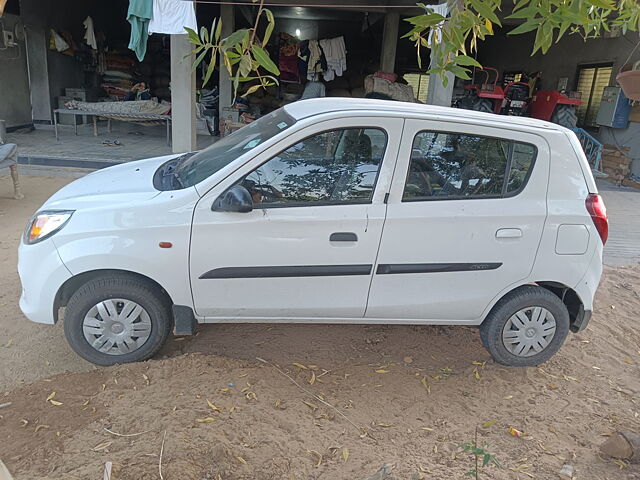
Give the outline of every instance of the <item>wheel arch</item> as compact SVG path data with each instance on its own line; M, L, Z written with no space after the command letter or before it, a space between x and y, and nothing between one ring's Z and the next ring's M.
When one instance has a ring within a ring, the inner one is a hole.
M585 313L584 309L584 305L577 292L572 288L560 282L554 281L536 281L517 286L507 291L496 300L489 310L492 311L501 300L513 292L528 286L537 286L546 289L558 297L566 307L569 314L570 322L570 331L577 332L581 330L581 325L582 319Z
M169 302L174 306L174 301L166 290L155 280L145 275L135 272L118 269L98 269L80 273L70 278L61 285L57 292L54 300L53 311L54 323L57 323L59 318L58 313L60 308L65 307L73 294L84 284L94 279L106 276L126 276L131 278L135 278L148 284Z

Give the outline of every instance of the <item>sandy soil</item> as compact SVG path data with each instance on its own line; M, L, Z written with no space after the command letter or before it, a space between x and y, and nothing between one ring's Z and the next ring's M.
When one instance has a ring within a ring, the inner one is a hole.
M640 266L608 269L598 295L594 320L587 331L570 337L561 352L540 368L510 369L494 364L482 347L476 329L435 327L236 325L202 327L195 338L172 338L156 360L139 364L97 369L74 356L65 343L60 326L50 327L29 324L18 311L19 282L15 270L15 247L26 219L48 195L63 184L65 180L24 177L28 199L20 203L10 200L10 185L0 176L0 360L0 403L12 403L0 410L0 456L17 479L101 479L104 461L114 462L114 480L162 478L167 480L304 479L366 479L386 463L396 465L391 475L398 480L462 478L474 461L458 447L477 436L498 459L503 467L488 467L482 479L556 479L563 464L573 465L576 479L639 480L640 470L599 456L597 446L614 430L640 431L640 332L636 315L640 307ZM519 437L509 434L510 427L524 433Z

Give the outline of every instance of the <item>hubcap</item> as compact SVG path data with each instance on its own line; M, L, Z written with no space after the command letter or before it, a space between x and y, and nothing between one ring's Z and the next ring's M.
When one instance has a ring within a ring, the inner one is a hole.
M502 336L502 340L505 347L511 353L520 357L529 357L541 353L551 343L556 331L556 322L554 316L546 309L542 307L528 307L519 311L509 318L503 329Z
M97 351L110 355L122 355L133 352L143 346L149 338L152 329L150 316L144 308L134 301L123 299L107 299L93 306L85 315L82 326L85 339Z

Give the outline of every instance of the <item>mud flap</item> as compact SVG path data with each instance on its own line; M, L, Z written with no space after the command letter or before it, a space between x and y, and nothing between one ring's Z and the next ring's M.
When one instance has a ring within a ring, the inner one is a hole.
M194 315L192 308L190 307L178 305L173 305L172 309L174 321L174 334L182 336L194 335L197 325L197 321Z

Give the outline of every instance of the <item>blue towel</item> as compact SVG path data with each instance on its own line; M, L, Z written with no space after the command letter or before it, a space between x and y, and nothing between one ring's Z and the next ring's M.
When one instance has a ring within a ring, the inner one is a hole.
M149 22L153 16L153 0L130 0L127 16L127 20L131 25L131 34L128 48L134 51L139 60L143 61L146 53L148 36L148 30Z

